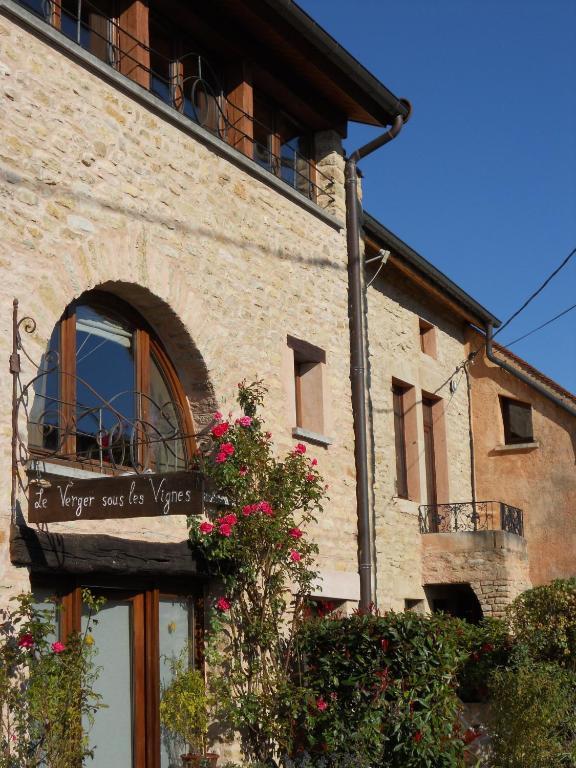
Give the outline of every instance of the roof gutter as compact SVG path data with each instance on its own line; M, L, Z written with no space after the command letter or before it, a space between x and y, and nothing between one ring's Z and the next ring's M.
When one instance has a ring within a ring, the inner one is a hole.
M357 190L357 162L394 139L400 132L405 122L404 116L397 114L390 129L354 152L347 158L345 166L345 187L350 325L351 365L350 371L355 447L356 489L358 528L358 549L360 588L360 608L367 610L373 602L372 585L372 536L370 522L367 440L366 411L366 362L363 320L363 303L362 262L360 250L360 207ZM405 101L405 111L409 117L411 109L409 102Z
M488 359L537 391L556 405L566 411L572 416L576 417L576 408L555 394L538 381L529 377L520 370L495 355L493 348L493 327L492 323L488 323L486 327L486 354Z

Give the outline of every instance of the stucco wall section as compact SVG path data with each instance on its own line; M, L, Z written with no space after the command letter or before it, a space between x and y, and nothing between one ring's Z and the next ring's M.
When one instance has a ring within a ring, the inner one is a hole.
M508 604L519 594L530 587L526 541L521 537L501 531L479 531L471 532L423 534L423 580L426 585L469 583L480 603L484 615L498 617L503 615Z
M536 585L546 583L555 578L568 578L576 575L576 529L574 525L576 510L576 419L519 379L479 355L471 368L472 399L477 481L479 498L493 498L521 508L524 513L524 528L527 541L531 580ZM504 446L504 433L499 395L531 403L534 437L537 445L527 449ZM470 339L474 349L479 345L479 337L471 332Z
M456 376L457 390L451 395L448 380L465 357L464 323L427 297L423 290L412 283L391 265L386 265L368 290L368 317L370 412L373 461L372 471L375 538L377 565L377 593L380 606L384 608L404 609L404 599L424 599L421 557L421 537L418 524L418 505L425 502L426 484L422 411L422 392L443 398L446 435L446 461L448 480L448 498L438 498L439 503L471 500L470 462L466 379L460 373ZM392 387L392 378L415 387L417 441L416 462L420 488L419 497L408 500L398 498L396 492L396 468ZM437 358L424 354L420 348L419 317L436 326Z
M289 396L279 374L288 333L326 350L326 388L334 418L330 428L335 443L327 449L309 447L330 486L331 499L314 532L321 549L320 568L357 582L357 560L352 418L350 399L346 253L345 232L328 224L165 121L7 19L0 16L0 224L0 319L1 399L0 426L3 473L0 482L2 506L0 585L11 591L28 586L27 574L10 567L8 555L11 380L8 373L12 297L20 298L22 312L37 319L37 331L28 343L37 360L66 305L85 291L101 285L129 300L157 328L182 379L199 428L205 426L215 404L225 412L232 407L237 381L262 377L269 388L265 415L280 452L292 447ZM96 532L177 541L186 536L185 519L179 518L53 525L50 529ZM332 135L321 138L330 158L324 165L340 172L342 161Z

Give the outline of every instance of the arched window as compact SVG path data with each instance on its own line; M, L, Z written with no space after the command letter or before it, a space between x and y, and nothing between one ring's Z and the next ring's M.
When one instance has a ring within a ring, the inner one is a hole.
M127 470L165 472L189 468L194 449L193 426L184 395L173 367L155 334L142 317L117 297L98 291L85 294L68 307L51 337L49 349L42 363L31 414L30 441L34 453L80 464L83 468L102 471Z

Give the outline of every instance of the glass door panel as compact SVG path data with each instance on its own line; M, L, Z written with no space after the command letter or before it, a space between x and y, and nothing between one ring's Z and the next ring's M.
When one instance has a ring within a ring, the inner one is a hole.
M193 650L189 639L193 637L193 616L192 603L188 599L165 596L160 596L159 603L159 641L160 663L160 693L171 681L170 661L175 660L188 652L189 656L189 663L193 664ZM188 747L182 740L175 737L161 726L161 768L180 768L181 764L180 755L188 753Z
M93 760L88 760L86 765L92 768L130 768L133 764L133 665L132 642L133 606L131 600L116 600L112 597L97 614L97 623L92 624L92 634L97 651L96 664L100 669L99 675L95 688L102 697L102 703L107 706L97 711L91 730L85 722L84 729L89 731L89 744L95 747ZM88 609L83 605L81 631L85 632L88 620Z

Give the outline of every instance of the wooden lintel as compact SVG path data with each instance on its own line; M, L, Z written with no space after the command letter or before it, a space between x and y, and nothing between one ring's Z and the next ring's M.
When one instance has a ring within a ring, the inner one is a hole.
M193 549L189 541L170 543L155 542L127 539L101 534L48 533L25 526L11 525L10 554L12 565L29 568L33 574L50 574L85 575L89 574L148 577L196 577L208 577L208 571L205 561Z

